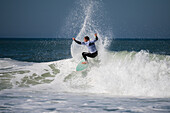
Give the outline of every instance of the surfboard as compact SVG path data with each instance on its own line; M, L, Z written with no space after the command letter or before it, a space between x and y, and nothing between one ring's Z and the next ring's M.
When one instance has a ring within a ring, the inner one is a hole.
M88 64L83 64L81 63L86 61L83 59L79 62L79 63L76 68L76 71L81 71L85 70L88 66Z

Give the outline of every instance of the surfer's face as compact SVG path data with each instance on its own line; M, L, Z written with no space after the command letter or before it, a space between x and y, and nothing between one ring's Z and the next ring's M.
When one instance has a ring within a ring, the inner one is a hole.
M85 37L84 40L84 42L87 42L88 41Z

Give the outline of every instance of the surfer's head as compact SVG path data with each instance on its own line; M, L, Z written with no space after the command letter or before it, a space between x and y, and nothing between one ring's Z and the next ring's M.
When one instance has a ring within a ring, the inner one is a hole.
M86 42L90 40L88 36L85 36L84 38L84 42Z

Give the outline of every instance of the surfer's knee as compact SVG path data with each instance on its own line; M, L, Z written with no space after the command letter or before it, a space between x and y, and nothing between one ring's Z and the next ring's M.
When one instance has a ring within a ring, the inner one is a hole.
M83 52L82 55L83 57L85 54L85 52Z

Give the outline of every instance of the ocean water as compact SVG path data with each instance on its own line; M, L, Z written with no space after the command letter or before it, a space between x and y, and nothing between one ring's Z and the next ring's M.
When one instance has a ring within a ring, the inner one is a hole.
M0 41L0 58L9 58L14 60L30 62L47 62L65 59L72 58L71 53L71 49L72 39L64 38L30 38L32 39L27 38L23 39L24 38L1 38ZM110 39L111 44L107 47L106 48L107 50L117 52L139 52L143 50L147 52L159 55L170 55L170 40L166 40L156 39L158 40L150 39L142 39L144 40L136 39Z
M94 0L77 0L73 9L65 21L65 25L61 28L61 32L67 39L48 39L0 39L0 112L13 113L58 113L62 112L75 113L100 113L111 112L124 113L128 112L133 113L170 113L170 40L131 40L125 39L119 40L115 40L114 33L108 24L109 18L105 13L103 1ZM83 37L87 35L92 39L94 39L94 33L98 34L99 39L96 43L99 55L93 59L89 59L89 67L84 72L76 72L75 70L78 63L82 58L81 53L88 50L86 47L77 44L70 39L74 36L78 40L83 41Z
M30 39L16 38L10 38L4 39L6 38L1 38L0 41L0 58L10 58L15 60L31 62L47 62L59 60L64 59L71 58L70 46L72 42L72 40L66 39L58 39L52 38L54 39L49 38L45 38L43 39L39 38L33 39L35 38Z
M72 44L76 44L70 39L0 39L0 112L37 112L35 113L44 112L86 112L130 112L134 113L139 112L149 113L153 112L160 113L166 113L170 112L170 61L169 51L170 40L111 40L110 45L105 47L105 51L101 52L99 48L99 56L94 59L89 59L91 66L85 72L76 72L75 70L79 60L71 56L71 48Z

